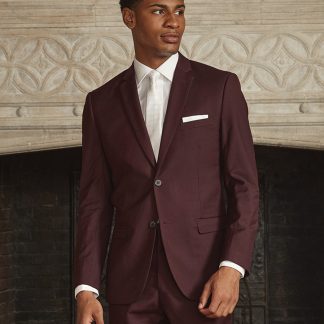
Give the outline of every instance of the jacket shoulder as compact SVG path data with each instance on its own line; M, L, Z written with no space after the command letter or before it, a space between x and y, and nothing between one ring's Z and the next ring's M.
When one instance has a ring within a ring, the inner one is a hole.
M92 98L98 98L102 96L105 96L105 98L109 97L110 95L114 95L116 90L120 83L123 79L129 68L128 68L117 75L99 87L89 92L90 95L91 93Z
M235 73L230 71L217 68L200 62L192 60L190 60L192 70L195 76L195 77L207 80L210 82L215 81L219 82L222 81L226 82L227 79L230 75L238 77Z

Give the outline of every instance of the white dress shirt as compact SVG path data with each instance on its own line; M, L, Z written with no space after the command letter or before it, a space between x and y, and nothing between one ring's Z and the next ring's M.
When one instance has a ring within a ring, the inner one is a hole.
M159 81L163 88L162 94L162 98L158 98L163 101L163 122L164 120L168 103L169 95L173 78L176 66L178 62L179 55L180 54L176 53L169 58L155 70L160 73L160 79ZM153 69L139 62L135 57L134 61L134 65L136 81L140 104L144 120L145 122L146 110L146 95L149 88L149 80L148 75ZM235 263L228 260L225 260L220 263L219 267L227 266L235 269L240 272L242 279L245 274L245 269ZM98 290L88 285L78 285L75 290L75 297L79 292L84 291L92 291L96 297L100 296Z
M173 55L155 70L160 74L159 82L162 86L162 98L158 98L163 102L163 121L165 116L173 77L178 60L178 53ZM148 75L152 70L151 68L143 64L136 59L134 59L134 65L136 80L137 87L141 108L143 116L145 122L146 110L146 95L148 91L149 87L149 80Z

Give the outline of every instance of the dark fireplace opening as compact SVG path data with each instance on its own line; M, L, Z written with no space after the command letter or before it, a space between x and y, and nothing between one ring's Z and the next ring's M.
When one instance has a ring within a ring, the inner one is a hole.
M73 255L74 233L74 222L77 211L77 198L81 157L81 148L75 148L40 152L0 156L0 323L72 323L73 319L74 299L71 267ZM260 229L255 248L253 271L249 278L241 282L241 292L239 304L235 313L235 323L272 324L290 323L297 324L317 324L324 323L324 283L322 278L324 270L324 152L308 150L256 146L256 155L259 174L261 194L260 205Z

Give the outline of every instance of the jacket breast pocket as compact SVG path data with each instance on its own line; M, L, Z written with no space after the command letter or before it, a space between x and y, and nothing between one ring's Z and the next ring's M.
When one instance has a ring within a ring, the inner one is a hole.
M211 126L216 125L216 123L214 119L210 117L209 118L203 119L194 120L186 122L183 122L181 119L181 124L180 129L183 130L199 127L206 126Z
M198 232L201 234L203 234L215 232L221 230L225 228L224 220L220 217L212 217L210 218L206 218L196 219Z

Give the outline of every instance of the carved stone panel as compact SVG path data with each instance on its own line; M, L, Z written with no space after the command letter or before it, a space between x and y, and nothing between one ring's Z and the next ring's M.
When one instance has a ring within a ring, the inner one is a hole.
M71 2L50 0L29 2L0 0L0 110L0 154L77 146L81 145L81 116L86 93L106 82L131 64L134 55L131 34L123 25L117 0L79 0ZM250 110L249 116L255 143L259 144L324 149L324 6L322 0L285 2L272 0L262 1L258 0L204 1L187 0L187 27L181 50L187 57L222 69L232 71L238 75Z

